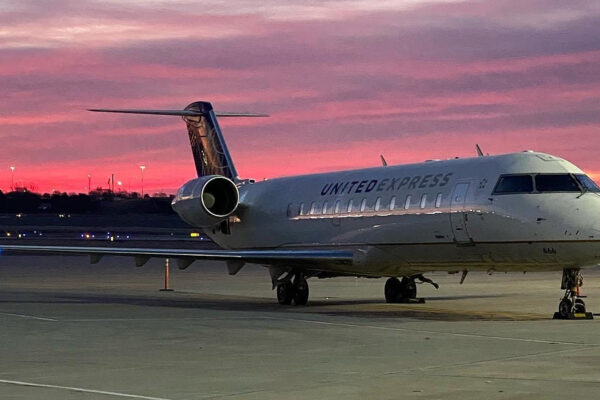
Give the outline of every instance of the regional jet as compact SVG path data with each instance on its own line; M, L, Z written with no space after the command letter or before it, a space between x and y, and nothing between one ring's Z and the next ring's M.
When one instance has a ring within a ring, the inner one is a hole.
M596 216L600 203L600 188L581 170L561 157L530 151L485 157L478 148L479 157L427 161L422 163L362 169L287 177L258 181L239 178L216 117L260 116L256 114L216 113L209 102L197 101L180 110L93 109L89 111L181 116L186 124L198 176L180 187L171 206L186 223L202 229L222 250L208 250L47 246L0 246L5 250L68 254L89 254L95 263L104 255L133 256L137 265L143 265L152 257L174 258L183 270L196 260L221 260L226 262L229 273L234 275L248 262L268 267L279 304L306 305L309 295L308 278L327 278L345 276L376 278L387 277L384 289L385 300L390 303L414 301L417 297L416 281L433 282L422 275L431 271L462 272L462 282L468 271L564 271L561 286L565 293L558 307L558 316L563 318L587 312L580 294L581 269L600 264L600 221Z

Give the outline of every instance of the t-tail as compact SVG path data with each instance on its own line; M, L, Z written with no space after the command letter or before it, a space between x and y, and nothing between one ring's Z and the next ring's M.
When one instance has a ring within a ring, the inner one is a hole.
M198 177L213 175L219 175L227 177L235 182L240 181L232 159L217 121L217 117L266 117L266 114L241 113L237 112L215 112L210 102L198 101L190 104L182 110L155 110L133 109L90 109L88 111L158 115L181 116L186 123L191 147Z

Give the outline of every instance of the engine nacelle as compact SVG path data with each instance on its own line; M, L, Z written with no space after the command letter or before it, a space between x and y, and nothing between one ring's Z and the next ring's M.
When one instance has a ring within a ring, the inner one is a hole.
M226 177L218 175L211 175L194 179L187 182L181 187L172 203L173 209L184 221L193 226L200 227L210 227L224 220L236 210L239 203L239 192L234 182Z

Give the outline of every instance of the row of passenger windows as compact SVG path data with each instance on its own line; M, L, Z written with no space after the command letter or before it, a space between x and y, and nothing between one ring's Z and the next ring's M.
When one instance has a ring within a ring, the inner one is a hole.
M494 190L493 194L523 193L544 192L579 192L583 191L600 192L600 188L596 185L592 179L583 174L538 174L534 175L528 174L514 174L512 175L505 175L501 176Z
M389 203L384 203L381 197L377 197L374 203L369 204L368 199L350 199L347 203L340 200L331 203L327 201L323 202L300 203L298 207L296 215L342 214L349 213L381 211L390 211L403 209L406 210L415 205L422 209L427 208L428 199L428 195L423 193L419 203L412 203L412 195L407 195L402 201L395 196L391 197ZM433 206L437 208L441 207L442 201L442 193L437 193ZM291 203L288 208L288 216L292 217L294 213L294 208Z

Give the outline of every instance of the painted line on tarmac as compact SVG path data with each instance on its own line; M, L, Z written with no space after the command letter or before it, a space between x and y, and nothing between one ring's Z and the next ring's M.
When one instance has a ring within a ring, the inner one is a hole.
M35 316L31 315L21 314L14 313L0 312L0 315L10 316L15 317L38 320L45 321L56 322L60 321L58 319L42 317Z
M55 320L58 322L122 322L149 321L171 321L190 320L213 321L242 320L252 320L256 318L248 317L231 317L215 318L193 317L169 317L143 318L145 317L137 318L92 318L70 319L65 319Z
M403 328L369 325L331 322L302 319L271 317L263 316L258 318L274 320L291 321L316 324L345 327L350 327L383 330L399 331L415 333L423 333L441 335L445 335L461 337L498 340L548 344L586 346L595 347L600 346L600 344L590 343L569 342L561 341L538 339L532 339L498 336L463 333L450 332Z
M65 390L69 391L78 392L90 393L118 397L139 399L152 400L173 400L165 398L148 396L131 394L117 392L98 390L75 387L55 385L9 380L0 379L0 384L7 384L19 386L29 387L44 388Z
M495 376L468 374L448 374L438 373L434 374L430 373L425 373L425 375L433 377L467 378L482 379L489 379L490 383L495 380L512 381L546 382L557 383L572 383L576 385L587 384L600 384L600 381L594 380L573 379L563 378L552 378L534 377L530 378L519 376Z
M467 367L482 364L500 362L518 360L539 357L553 356L559 354L586 351L594 348L597 346L586 346L588 347L571 348L559 350L539 352L535 353L493 358L460 363L432 365L430 366L414 368L407 371L392 371L385 374L388 375L403 374L407 372L425 372L430 370L443 368L446 369L460 367Z

